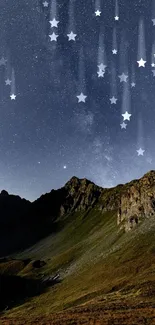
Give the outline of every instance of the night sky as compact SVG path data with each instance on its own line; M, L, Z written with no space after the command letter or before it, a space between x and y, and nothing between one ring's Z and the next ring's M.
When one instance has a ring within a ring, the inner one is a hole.
M10 193L17 194L32 201L42 194L61 187L73 176L89 179L102 187L111 187L140 177L148 171L155 168L155 69L153 65L155 61L155 21L155 1L137 0L46 0L9 0L0 0L0 190L5 189ZM77 97L82 93L87 97L80 103ZM126 112L131 114L130 121L121 116ZM54 18L59 22L57 27L52 27L51 22ZM72 30L75 35L75 40L70 40L68 35ZM146 61L145 67L139 67L140 58ZM122 73L128 76L126 82L121 80ZM111 97L117 98L116 104L111 104ZM52 42L52 35L60 35ZM101 64L108 66L103 69L97 66ZM96 10L101 11L100 16L96 16ZM124 121L126 128L120 126ZM117 50L117 54L113 54L113 49ZM99 78L99 70L102 76Z

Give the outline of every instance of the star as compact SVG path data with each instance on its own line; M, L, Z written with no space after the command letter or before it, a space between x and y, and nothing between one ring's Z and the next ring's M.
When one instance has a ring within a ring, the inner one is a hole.
M57 35L53 32L54 33L48 36L51 38L50 41L57 41L57 39L58 35Z
M39 164L42 162L38 161L38 165Z
M110 98L111 104L116 104L116 103L118 99L113 96L114 97Z
M7 85L11 85L11 81L12 82L9 78L5 80L5 84Z
M77 34L74 34L71 30L70 34L67 34L68 38L68 41L72 41L71 40L75 41L75 36L76 38Z
M155 19L152 19L153 25L154 27L155 25Z
M11 94L10 96L11 100L15 100L16 99L16 95L15 94Z
M59 21L58 21L54 18L53 20L49 21L51 25L51 29L53 27L56 27L57 29L58 25Z
M120 80L120 82L127 82L128 75L125 75L123 72L122 75L119 76Z
M105 71L105 69L107 66L102 63L98 65L98 68L101 70Z
M68 167L65 165L62 167L65 169Z
M48 7L49 3L46 1L44 1L43 4L44 7Z
M155 68L153 71L152 69L153 77L155 77Z
M122 115L124 119L125 120L123 121L128 120L130 121L130 117L133 116L126 111L123 115L122 113Z
M7 61L6 58L5 60L3 56L0 60L0 66L3 65L5 65Z
M78 99L78 103L83 102L85 102L86 98L88 97L86 96L82 93L80 95L76 96Z
M115 49L113 49L112 52L113 54L117 54L117 50Z
M154 52L154 56L155 58L155 54Z
M155 63L152 63L151 66L154 67L155 67Z
M135 82L132 82L131 85L132 88L136 86Z
M143 156L143 153L146 151L141 148L138 150L136 150L138 154L139 157L140 155Z
M104 77L105 72L106 71L100 70L97 72L98 76L99 77Z
M97 10L96 12L95 10L95 15L98 16L102 15L101 14L101 11Z
M119 19L119 17L117 15L114 17L117 22Z
M141 67L145 67L146 61L145 62L142 58L138 61L137 62L140 68Z
M120 123L121 129L126 129L127 125L127 124L123 122L121 125Z

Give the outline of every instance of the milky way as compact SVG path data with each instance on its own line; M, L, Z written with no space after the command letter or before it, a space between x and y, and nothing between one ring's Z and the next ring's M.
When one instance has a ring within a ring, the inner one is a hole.
M0 126L0 188L29 199L34 200L43 193L62 186L74 175L81 178L85 177L104 187L114 186L142 176L146 172L155 167L155 152L154 148L155 130L155 80L153 76L151 63L155 62L155 27L153 23L155 16L155 1L142 1L115 0L95 1L47 0L48 5L38 0L18 0L0 1L0 61ZM130 121L125 121L127 128L120 128L123 121L122 113L127 111L132 115ZM100 63L107 64L106 70L103 77L98 77L97 70ZM82 92L87 97L85 102L78 102L77 96ZM119 81L119 76L123 73L128 75L127 83ZM142 57L146 62L145 67L138 67L137 61ZM67 34L73 31L76 35L75 40L69 40ZM49 22L55 18L59 22L57 27L53 27ZM57 41L51 41L49 36L53 33L58 34ZM113 105L109 99L117 96L117 102ZM145 150L142 156L136 152L141 148ZM95 10L101 10L100 16L96 16ZM112 53L115 46L118 53ZM12 93L17 97L11 98ZM118 15L119 19L114 18Z

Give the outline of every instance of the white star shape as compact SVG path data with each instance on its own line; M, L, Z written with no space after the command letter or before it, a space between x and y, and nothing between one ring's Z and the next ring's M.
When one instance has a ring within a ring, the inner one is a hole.
M117 54L117 50L115 49L113 49L112 52L113 54Z
M110 97L111 104L116 104L116 103L118 99L117 98L116 99L114 95L111 99Z
M123 121L128 120L130 121L130 117L133 116L126 111L123 115L122 113L122 115L124 119L125 120Z
M98 16L102 15L101 14L101 12L102 11L99 10L95 11L95 15Z
M128 75L125 75L123 72L122 75L118 76L120 78L120 82L127 82Z
M154 67L155 67L155 63L152 63L151 66Z
M117 15L114 17L117 22L119 19L119 17Z
M11 85L11 81L12 82L9 78L5 80L5 84L7 85Z
M78 103L83 102L85 103L85 101L87 97L88 96L85 96L82 92L80 95L76 96L78 99Z
M121 129L126 129L127 125L127 124L123 122L121 125L120 123Z
M155 25L155 19L152 19L153 25L154 27Z
M68 167L65 165L62 167L65 169Z
M6 58L5 60L3 56L0 60L0 66L3 65L5 65L7 61Z
M75 41L75 36L76 38L77 34L75 34L71 31L68 35L67 33L68 39L68 41L72 41L71 40Z
M138 61L137 62L140 68L141 67L145 67L146 61L145 62L142 58Z
M143 155L145 151L145 149L144 151L141 147L139 150L136 150L138 154L139 157L140 155L143 156Z
M131 85L132 88L136 86L135 82L132 82Z
M54 32L50 35L48 36L51 38L50 41L57 41L58 34L57 36Z
M105 71L105 69L107 66L102 63L98 65L98 68L101 70Z
M46 1L44 1L43 4L44 7L48 7L49 3Z
M11 94L10 96L11 100L15 100L16 99L16 95L15 94Z
M54 19L49 21L50 25L51 23L51 28L56 27L57 29L59 21L57 21L54 17Z
M98 76L99 77L104 77L105 71L104 70L100 70L97 72Z

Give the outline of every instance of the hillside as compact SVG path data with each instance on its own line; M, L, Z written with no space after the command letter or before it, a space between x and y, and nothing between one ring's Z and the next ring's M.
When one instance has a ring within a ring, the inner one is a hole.
M53 190L29 205L33 225L40 230L42 225L44 232L44 236L32 246L17 252L5 259L0 259L0 268L1 282L10 284L1 286L1 324L80 324L155 324L155 203L155 171L150 171L139 180L135 180L127 184L108 189L102 189L86 179L80 179L73 177L64 187L57 191ZM22 283L22 294L20 289ZM5 291L5 300L3 296Z

